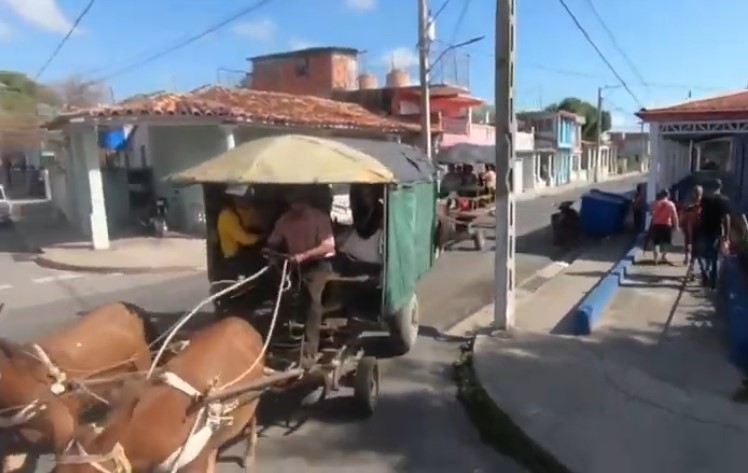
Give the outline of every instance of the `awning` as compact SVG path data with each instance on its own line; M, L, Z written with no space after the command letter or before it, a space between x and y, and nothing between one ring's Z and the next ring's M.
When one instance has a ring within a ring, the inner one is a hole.
M303 135L284 135L257 139L243 144L199 165L187 170L167 177L171 181L187 184L196 183L256 184L369 183L387 183L395 181L395 174L380 161L365 152L338 141Z

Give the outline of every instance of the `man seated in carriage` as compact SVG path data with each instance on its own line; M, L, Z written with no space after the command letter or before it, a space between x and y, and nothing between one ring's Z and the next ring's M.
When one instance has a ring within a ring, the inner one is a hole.
M217 219L217 232L221 251L225 262L233 277L252 274L261 268L263 263L260 247L263 238L263 234L261 217L257 209L253 207L250 201L246 196L248 186L231 186L225 191L231 200L220 212Z
M304 368L310 368L314 363L319 350L320 330L323 315L322 296L326 283L333 272L332 260L335 255L335 240L330 216L310 204L303 193L293 190L285 197L290 207L277 221L267 241L268 246L275 249L284 248L291 256L291 260L299 266L301 275L304 280L311 300L305 325L305 340L302 361Z

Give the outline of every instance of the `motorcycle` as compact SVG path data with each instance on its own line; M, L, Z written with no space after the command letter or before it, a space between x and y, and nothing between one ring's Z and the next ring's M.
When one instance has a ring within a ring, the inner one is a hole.
M168 209L168 203L166 198L160 197L156 201L154 206L147 220L144 224L157 238L163 238L168 231L167 217Z
M558 211L551 215L551 223L553 240L553 244L557 246L569 246L577 242L581 236L581 226L578 212L573 207L575 201L563 201L558 206Z

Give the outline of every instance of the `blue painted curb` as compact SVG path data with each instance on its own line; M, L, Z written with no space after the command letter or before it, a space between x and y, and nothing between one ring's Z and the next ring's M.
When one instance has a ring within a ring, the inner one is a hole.
M746 282L737 256L731 255L724 259L722 286L722 292L725 299L725 307L727 322L727 335L729 359L735 365L744 373L748 373L748 296L746 289Z
M643 240L643 234L640 233L634 246L626 254L600 281L582 300L576 310L575 325L574 335L589 335L597 323L620 286L624 284L628 271L638 253L640 244Z

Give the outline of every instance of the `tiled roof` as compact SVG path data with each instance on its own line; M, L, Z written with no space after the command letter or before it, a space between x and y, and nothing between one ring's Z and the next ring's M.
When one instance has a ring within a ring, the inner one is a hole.
M636 115L640 118L651 121L666 120L681 118L689 118L697 116L700 118L726 119L733 118L748 118L748 90L743 90L703 99L692 100L671 106L658 108L640 110Z
M420 131L420 127L377 115L356 104L335 101L316 97L241 89L233 89L217 86L206 86L188 93L178 94L165 92L133 97L119 104L74 111L60 115L47 126L54 127L75 118L156 117L183 116L200 117L214 117L229 122L312 128L372 130L390 132Z

